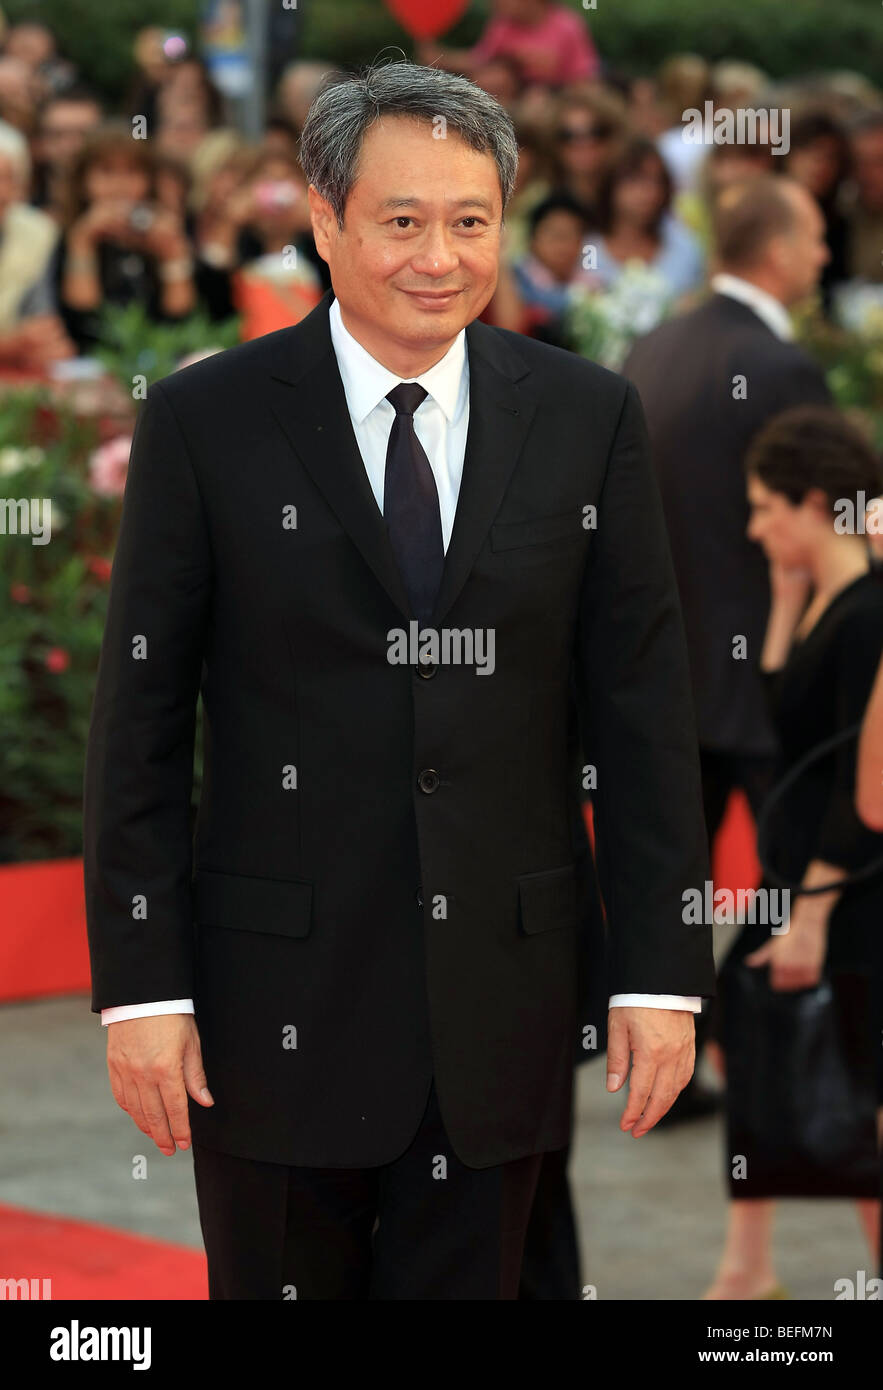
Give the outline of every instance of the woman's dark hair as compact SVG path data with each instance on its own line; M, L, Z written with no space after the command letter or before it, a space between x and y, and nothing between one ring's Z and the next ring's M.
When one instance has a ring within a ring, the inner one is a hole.
M837 501L864 492L868 501L879 494L883 483L883 469L879 455L861 429L832 407L807 405L790 409L772 418L754 438L747 452L745 463L746 474L758 478L770 491L782 494L794 505L798 505L813 488L825 493L833 511Z
M120 122L108 122L89 135L74 161L68 177L64 210L64 225L68 229L88 207L86 185L89 171L94 167L120 158L143 173L148 183L147 199L152 200L155 196L156 172L156 157L149 140L134 139L128 125Z
M849 172L851 160L848 136L842 123L828 111L823 109L807 109L792 120L790 132L790 152L804 149L823 139L834 141L837 149L838 170L831 193L836 192L836 188ZM787 156L784 162L786 171L789 162Z
M588 226L588 219L586 209L578 200L567 193L562 191L553 193L543 199L532 208L528 218L529 231L532 238L540 224L549 216L560 211L568 213L579 219L584 226Z
M658 213L650 230L656 234L663 217L671 204L674 191L673 181L667 166L653 141L642 137L638 137L629 141L602 176L597 199L597 222L599 230L604 233L610 233L613 224L615 194L618 184L642 171L645 164L651 159L656 164L660 172L663 189L663 196Z

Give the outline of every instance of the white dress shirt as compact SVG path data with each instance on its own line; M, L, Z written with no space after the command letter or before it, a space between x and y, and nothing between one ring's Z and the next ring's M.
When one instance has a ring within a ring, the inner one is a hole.
M469 414L469 371L464 328L440 361L416 378L406 379L422 385L428 394L414 413L414 430L428 458L438 490L444 550L449 549L464 463ZM379 510L383 512L386 455L395 410L385 396L403 380L378 362L348 331L343 323L339 303L335 297L329 311L330 332L355 436ZM194 1012L192 999L110 1007L101 1011L102 1025L135 1017ZM700 1012L701 998L662 994L616 994L609 1001L610 1008L630 1005Z
M720 273L713 276L710 281L710 288L715 292L735 299L751 308L779 339L790 341L795 336L791 319L784 305L771 294L754 284L730 273Z

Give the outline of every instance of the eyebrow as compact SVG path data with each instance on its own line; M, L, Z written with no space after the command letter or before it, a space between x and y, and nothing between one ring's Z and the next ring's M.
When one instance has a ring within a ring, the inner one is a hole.
M468 207L474 207L482 209L490 215L494 214L494 209L489 200L479 196L472 196L458 200L448 200L448 206L454 209L462 209ZM415 208L422 206L421 200L415 197L395 196L390 196L380 204L379 210L383 211L406 207Z

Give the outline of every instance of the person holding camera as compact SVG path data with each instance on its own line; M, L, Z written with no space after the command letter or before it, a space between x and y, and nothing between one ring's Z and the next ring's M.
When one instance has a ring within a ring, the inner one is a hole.
M181 219L157 202L155 158L148 142L133 139L126 129L109 126L99 130L87 142L72 169L63 234L57 253L56 274L59 307L68 332L80 351L87 351L101 339L100 310L104 304L126 305L138 301L154 319L183 319L196 307L193 254Z

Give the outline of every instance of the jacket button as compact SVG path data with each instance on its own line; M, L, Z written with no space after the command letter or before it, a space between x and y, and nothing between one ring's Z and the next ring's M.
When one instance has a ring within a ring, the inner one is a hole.
M421 887L416 890L416 900L418 908L422 909L424 905L424 900Z
M438 669L438 665L422 657L418 662L416 668L418 676L425 680L433 678L437 673Z
M425 769L420 772L417 780L417 784L420 790L425 794L431 794L436 791L440 783L440 778L438 772L433 769Z

